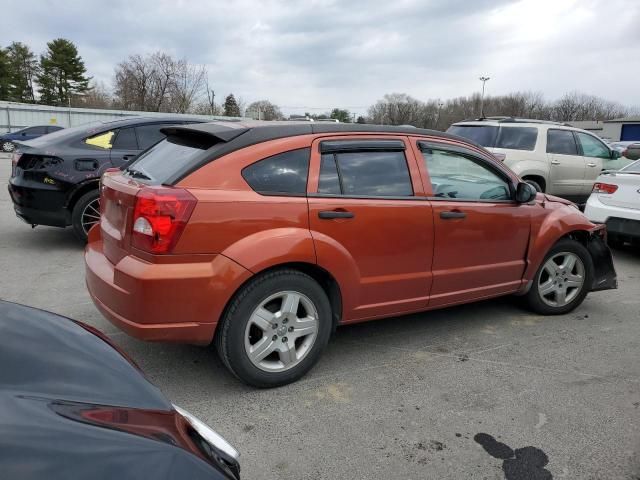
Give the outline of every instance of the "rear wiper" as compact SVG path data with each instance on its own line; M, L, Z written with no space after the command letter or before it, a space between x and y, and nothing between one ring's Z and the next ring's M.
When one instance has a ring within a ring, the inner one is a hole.
M152 179L147 175L141 171L136 169L130 168L128 168L124 171L126 172L132 177L136 178L140 178L148 180Z

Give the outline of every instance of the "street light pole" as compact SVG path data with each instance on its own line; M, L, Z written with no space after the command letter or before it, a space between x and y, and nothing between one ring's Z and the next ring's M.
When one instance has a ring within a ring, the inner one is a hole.
M485 76L482 76L478 78L480 79L478 80L482 81L482 85L481 106L481 118L484 118L484 103L485 85L486 81L490 80L490 77Z

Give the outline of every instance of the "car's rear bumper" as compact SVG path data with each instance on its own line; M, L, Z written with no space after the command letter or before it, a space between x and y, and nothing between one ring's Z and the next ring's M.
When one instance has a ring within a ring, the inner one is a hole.
M47 189L37 189L9 183L8 188L9 194L13 203L16 215L27 223L37 225L43 225L61 227L65 227L71 224L70 212L64 206L65 196L63 192Z
M115 265L103 254L102 241L97 234L91 234L85 252L86 284L94 304L112 324L134 337L144 340L199 344L209 344L212 340L218 320L226 304L238 285L251 275L248 271L223 255L218 255L203 262L173 263L150 263L132 256L126 256Z
M608 234L628 238L640 238L640 209L627 208L603 204L596 195L592 195L587 203L585 215L593 222L606 224Z

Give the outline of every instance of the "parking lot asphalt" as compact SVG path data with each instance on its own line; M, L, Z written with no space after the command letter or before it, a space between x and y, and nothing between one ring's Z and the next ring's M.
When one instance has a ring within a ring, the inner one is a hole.
M0 165L0 298L52 311L96 326L122 346L171 400L206 421L240 450L243 479L503 479L503 464L516 480L545 479L543 467L557 479L640 479L640 250L629 249L614 251L620 289L590 294L576 311L560 317L539 317L520 308L515 298L504 298L470 305L339 328L318 366L300 382L278 389L258 390L242 385L223 368L212 348L139 342L116 330L96 310L85 291L82 247L69 230L45 227L31 228L16 218L5 186L10 174L10 159L2 155ZM501 449L489 436L510 447L505 456L498 453Z

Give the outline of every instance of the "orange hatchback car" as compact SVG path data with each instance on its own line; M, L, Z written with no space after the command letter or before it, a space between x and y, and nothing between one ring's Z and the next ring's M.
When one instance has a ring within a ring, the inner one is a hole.
M227 368L244 382L261 388L282 385L300 378L317 362L335 326L450 306L503 295L520 294L531 309L542 314L563 314L579 305L589 291L616 288L616 276L603 225L594 225L570 202L536 192L479 145L449 134L407 127L286 122L282 123L213 123L163 128L167 138L142 154L126 170L105 172L101 185L101 221L90 232L85 254L87 287L96 306L114 324L131 335L146 340L214 344Z

